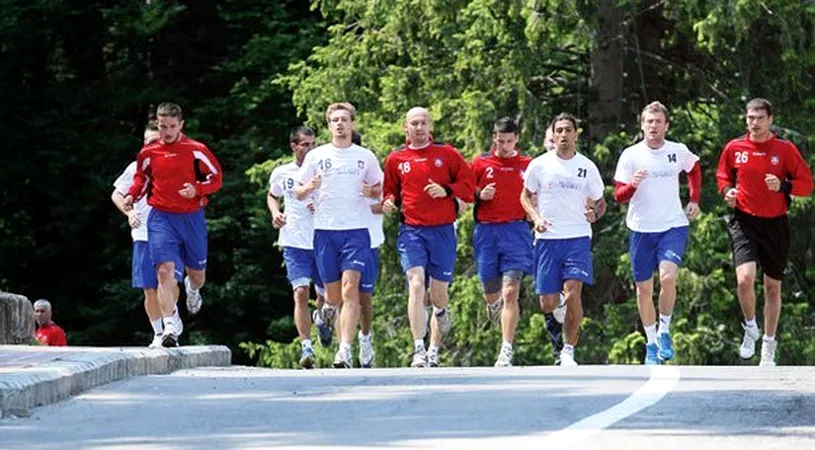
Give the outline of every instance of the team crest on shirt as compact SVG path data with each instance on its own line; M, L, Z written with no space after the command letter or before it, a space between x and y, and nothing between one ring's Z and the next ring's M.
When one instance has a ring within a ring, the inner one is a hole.
M440 158L436 158L434 161L435 168L436 167L442 167L443 163L442 159Z
M780 164L780 160L778 156L776 155L774 155L770 157L770 160L771 164L776 165Z
M357 161L358 165L359 170L360 169L364 169L364 167L365 165L363 160L359 160Z

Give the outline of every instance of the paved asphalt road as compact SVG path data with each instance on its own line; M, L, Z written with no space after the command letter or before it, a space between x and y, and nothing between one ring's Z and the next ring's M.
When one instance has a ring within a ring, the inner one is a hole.
M815 367L661 367L653 372L643 366L583 366L575 368L535 367L505 369L473 368L284 371L241 367L188 369L168 375L138 377L100 387L58 404L34 409L30 417L0 419L0 449L168 449L345 448L544 449L755 450L780 449L815 449Z

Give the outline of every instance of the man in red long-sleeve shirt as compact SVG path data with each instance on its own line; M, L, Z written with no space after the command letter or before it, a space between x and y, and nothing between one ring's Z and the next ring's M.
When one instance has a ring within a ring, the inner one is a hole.
M397 248L409 285L408 315L414 342L413 367L438 366L438 351L442 336L452 328L448 310L448 287L453 278L456 252L456 237L453 223L457 216L457 198L472 204L475 190L473 176L465 160L457 150L448 144L433 143L431 133L432 118L426 108L416 107L407 111L405 126L407 142L404 148L393 151L386 159L383 189L383 212L395 212L400 204L404 220L399 230ZM433 307L429 350L425 350L426 321L424 306L426 276L430 276L430 301Z
M775 365L776 333L781 311L781 286L788 259L790 243L790 229L787 217L790 196L809 196L813 190L813 178L809 168L794 144L778 137L770 129L773 120L771 103L765 99L755 97L746 104L747 135L728 142L721 154L716 176L719 190L728 205L735 208L728 225L737 280L737 293L745 319L743 340L739 352L742 359L751 359L755 353L755 344L761 335L756 320L754 287L758 262L763 272L765 301L764 316L765 333L762 342L761 365Z
M511 366L513 351L512 345L519 316L518 300L521 282L524 275L532 273L533 252L532 245L533 238L530 226L526 220L526 213L520 202L520 196L523 189L523 175L532 158L520 154L517 144L520 130L517 124L508 116L496 121L493 128L493 146L488 153L478 156L472 163L472 169L476 184L475 201L475 217L476 223L473 235L473 245L478 275L483 287L488 317L492 323L501 322L502 345L495 363L496 368Z
M149 238L148 243L152 261L157 268L159 297L164 331L162 338L164 347L177 345L179 327L173 316L175 278L175 261L180 259L186 267L187 275L185 281L188 311L194 315L200 309L202 301L200 290L205 281L205 271L207 260L207 231L203 208L208 202L207 197L222 187L222 174L220 165L215 157L205 145L187 137L181 132L184 124L182 110L177 104L163 103L157 108L157 117L161 136L160 140L145 146L138 155L134 182L125 198L125 207L130 208L134 202L147 195L149 205L153 207L147 221Z
M698 204L701 191L701 171L698 157L683 144L664 139L669 127L669 111L661 102L652 102L643 109L641 116L641 129L644 136L643 140L623 151L618 162L615 175L615 201L629 204L625 222L631 231L629 251L637 293L637 305L647 339L645 365L656 365L673 358L674 354L670 332L670 325L676 298L676 281L689 234L689 217L694 218L701 213ZM682 171L688 174L690 200L683 212L679 195L679 176ZM659 331L653 300L653 274L658 270L660 280L659 307Z

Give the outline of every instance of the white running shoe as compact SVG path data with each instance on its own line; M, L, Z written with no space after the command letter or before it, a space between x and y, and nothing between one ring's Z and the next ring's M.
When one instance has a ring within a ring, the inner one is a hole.
M493 303L487 303L486 306L488 320L493 324L496 324L500 322L504 302L502 298L500 298Z
M452 322L450 316L449 308L445 308L442 313L434 313L433 316L436 320L439 331L443 337L451 330L452 326Z
M353 367L351 354L350 349L342 346L341 345L335 356L333 363L333 368L351 368Z
M775 359L775 352L777 345L777 341L773 340L772 341L764 339L762 341L760 366L776 366Z
M358 335L359 345L359 360L361 368L372 368L375 357L374 349L372 343L372 336L369 334L366 338L360 330Z
M327 302L322 305L321 311L323 322L331 328L335 322L335 318L338 311L338 308L329 304Z
M193 289L189 276L185 276L184 283L187 297L186 301L188 312L193 315L196 314L200 311L202 304L202 297L199 289Z
M183 328L183 323L180 317L177 306L174 309L173 313L173 317L175 321L176 333L179 337L182 335L184 327Z
M412 361L410 367L415 368L422 368L427 367L427 353L424 347L416 347L413 354Z
M164 329L162 337L162 347L175 347L179 346L178 341L177 326L174 321L164 324Z
M574 358L574 349L568 349L564 347L560 354L560 366L576 366L578 365Z
M565 320L567 308L566 307L566 299L565 295L562 291L559 295L559 306L553 311L553 315L555 319L558 323L563 324Z
M438 350L432 349L427 351L426 355L427 367L439 367L439 355Z
M497 359L494 365L496 367L512 367L512 358L513 352L512 347L502 345L502 347L500 351Z
M152 341L149 345L148 348L160 348L162 347L163 335L161 334L155 334Z
M742 343L739 349L739 354L742 359L749 359L753 357L755 353L755 347L756 341L758 341L760 337L760 331L758 327L752 328L743 324L744 334Z

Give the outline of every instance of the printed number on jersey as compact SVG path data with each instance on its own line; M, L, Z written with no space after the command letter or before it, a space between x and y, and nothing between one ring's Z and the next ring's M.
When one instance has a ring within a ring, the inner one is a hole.
M398 169L402 175L409 173L411 171L411 167L410 162L405 161L398 164Z
M489 179L493 179L494 177L494 168L492 167L487 167L486 170L486 178Z
M748 152L744 151L746 152L735 152L735 162L738 164L743 164L748 162Z
M577 177L580 178L587 178L587 169L583 168L578 168L578 172Z
M319 160L318 165L319 167L322 171L330 169L332 167L332 163L330 158L323 160Z

